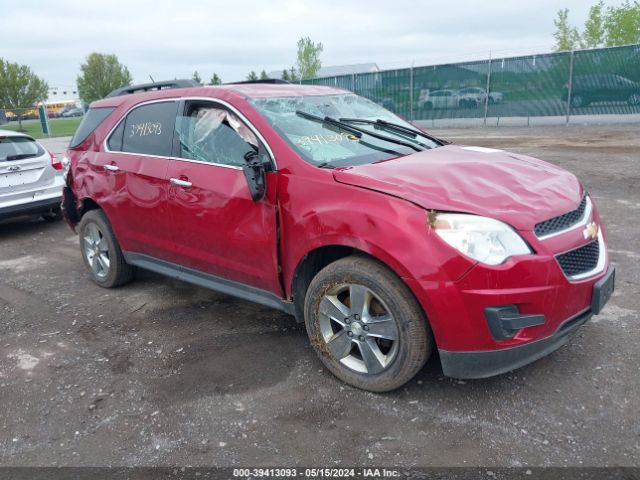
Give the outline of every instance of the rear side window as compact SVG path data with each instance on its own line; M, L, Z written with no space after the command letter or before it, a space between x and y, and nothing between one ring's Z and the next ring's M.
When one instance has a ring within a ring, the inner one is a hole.
M122 135L122 146L121 151L126 152L158 156L171 156L172 148L173 133L177 110L177 102L161 102L143 105L131 111L125 119ZM113 140L114 146L117 146L118 140L117 136L120 126L114 131ZM109 148L111 149L111 138L109 138Z
M121 121L117 127L113 132L109 138L107 143L109 150L114 151L122 151L122 147L124 127L125 122Z
M84 116L70 143L70 148L74 148L78 146L87 139L90 134L104 121L115 108L111 107L104 108L91 108Z
M15 136L8 136L6 137L0 136L0 162L17 160L36 157L43 155L45 152L43 148L33 139L29 137Z

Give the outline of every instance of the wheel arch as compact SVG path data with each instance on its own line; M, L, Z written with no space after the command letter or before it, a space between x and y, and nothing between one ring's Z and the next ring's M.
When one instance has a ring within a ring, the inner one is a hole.
M303 255L299 260L294 271L290 283L290 297L294 305L295 317L298 322L304 322L304 301L307 290L312 280L318 272L328 265L342 258L355 255L366 257L382 264L390 270L404 283L415 297L415 293L410 286L404 280L408 273L399 262L382 250L370 245L362 246L332 243L313 248Z
M101 206L93 199L89 197L84 197L79 200L78 205L78 211L80 218L86 213L91 210L99 209L103 210Z

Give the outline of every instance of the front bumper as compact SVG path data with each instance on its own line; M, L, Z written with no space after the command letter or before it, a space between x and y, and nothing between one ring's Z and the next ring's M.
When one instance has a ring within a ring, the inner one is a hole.
M569 340L573 334L595 314L599 313L613 293L615 277L615 269L611 265L606 274L594 285L591 306L561 324L551 336L512 347L493 350L469 351L449 351L439 348L439 352L443 372L446 376L471 379L488 377L508 372L533 362L545 356L559 348Z
M550 337L519 346L499 350L456 352L438 350L444 375L456 378L473 379L484 378L508 372L533 362L549 354L565 344L576 330L590 319L594 313L589 309L564 323L556 333Z

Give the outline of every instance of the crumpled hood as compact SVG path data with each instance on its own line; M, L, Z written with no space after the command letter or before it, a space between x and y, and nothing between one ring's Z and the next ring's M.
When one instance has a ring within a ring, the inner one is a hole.
M449 145L373 164L335 169L333 173L335 181L380 192L408 200L426 209L471 213L499 219L520 230L532 230L536 223L575 209L583 196L582 186L574 175L556 166L528 156L493 149Z

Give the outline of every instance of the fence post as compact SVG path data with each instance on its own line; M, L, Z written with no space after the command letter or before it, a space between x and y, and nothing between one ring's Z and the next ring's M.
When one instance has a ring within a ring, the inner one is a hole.
M485 100L484 117L483 125L486 126L487 122L488 109L490 92L491 70L492 60L491 55L491 51L489 55L488 66L488 70L486 86L486 96Z
M414 121L414 102L413 97L414 93L414 61L412 61L412 64L410 68L410 90L409 94L410 108L410 115L409 117L410 121Z
M354 74L356 73L352 74L352 92L356 93L356 84L355 86L356 80L355 81L356 74Z
M570 57L569 74L567 95L566 116L566 121L565 125L568 125L569 123L571 111L572 89L573 72L574 64L574 57L575 51L572 49Z

